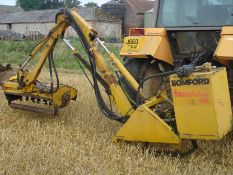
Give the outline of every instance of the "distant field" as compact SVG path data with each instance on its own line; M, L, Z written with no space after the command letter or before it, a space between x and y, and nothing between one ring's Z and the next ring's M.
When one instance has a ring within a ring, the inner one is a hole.
M233 135L231 134L222 141L199 141L199 150L192 155L185 158L174 158L167 156L159 156L155 154L157 146L153 144L149 147L144 144L126 143L115 144L110 140L122 124L106 119L99 110L94 97L93 91L83 75L76 73L76 71L69 72L65 71L60 74L61 82L78 88L78 95L77 102L73 102L66 108L62 110L59 116L48 116L15 110L9 109L2 93L0 93L0 175L31 174L55 174L75 174L124 175L124 174L141 175L177 175L181 174L190 175L194 174L199 175L229 175L233 174ZM43 79L48 79L48 75L43 75Z
M16 66L18 65L22 65L26 60L31 51L39 42L40 41L0 41L0 64L12 64ZM80 69L79 65L77 63L74 59L71 52L64 43L63 41L59 41L56 48L54 52L55 60L57 67L60 68L72 70L76 70ZM79 52L85 57L86 57L86 55L81 44L78 41L78 39L72 38L71 41L72 43ZM106 44L110 50L114 53L120 58L119 53L121 48L121 44ZM101 49L102 53L106 56L106 53Z

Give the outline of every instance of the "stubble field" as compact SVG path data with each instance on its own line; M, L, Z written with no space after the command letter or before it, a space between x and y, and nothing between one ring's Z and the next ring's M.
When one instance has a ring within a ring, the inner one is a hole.
M199 150L193 154L184 158L177 158L166 156L160 156L155 153L157 146L133 143L113 143L111 139L121 125L113 121L108 120L100 113L91 87L88 83L83 75L75 71L71 72L63 71L60 75L61 82L77 87L79 92L77 101L72 103L66 108L61 111L59 116L49 116L9 109L1 91L0 96L0 175L11 174L101 174L105 174L109 175L114 174L118 175L129 174L192 174L233 174L233 135L231 134L221 141L209 142L199 141Z

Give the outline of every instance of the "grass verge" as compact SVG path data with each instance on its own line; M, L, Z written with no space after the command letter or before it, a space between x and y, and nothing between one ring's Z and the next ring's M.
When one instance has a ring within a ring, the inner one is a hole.
M18 65L22 65L26 60L31 51L38 43L39 42L31 41L0 41L0 64L10 64L18 66ZM56 66L59 68L73 70L79 70L80 68L78 64L73 57L71 52L64 42L60 41L59 41L55 49L54 53ZM80 43L79 39L75 38L71 38L71 42L80 53L83 57L87 59L87 56L81 44ZM110 51L114 53L119 58L120 58L119 53L121 48L121 44L107 44L108 47ZM106 59L107 59L107 55L102 48L100 50Z

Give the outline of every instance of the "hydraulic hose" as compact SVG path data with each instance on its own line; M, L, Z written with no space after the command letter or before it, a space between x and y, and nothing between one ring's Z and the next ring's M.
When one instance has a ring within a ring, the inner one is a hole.
M95 94L97 101L99 107L103 114L108 118L119 122L124 123L128 120L127 116L119 116L117 115L109 109L104 100L100 91L99 85L98 82L96 66L95 57L91 51L90 52L91 47L82 32L79 25L76 23L72 15L68 10L64 10L63 13L65 13L69 18L71 26L72 26L77 33L80 38L86 52L89 58L91 70L89 71L92 73L93 83ZM97 36L91 36L89 37L93 40L96 39Z

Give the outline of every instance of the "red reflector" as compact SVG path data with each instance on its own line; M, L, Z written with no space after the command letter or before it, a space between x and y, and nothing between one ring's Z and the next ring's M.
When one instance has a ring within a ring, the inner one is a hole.
M130 29L130 36L140 36L144 35L144 29Z

